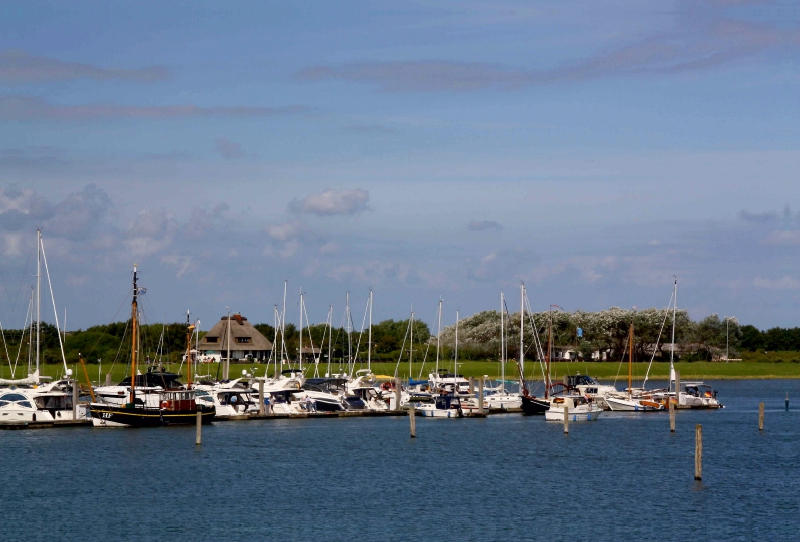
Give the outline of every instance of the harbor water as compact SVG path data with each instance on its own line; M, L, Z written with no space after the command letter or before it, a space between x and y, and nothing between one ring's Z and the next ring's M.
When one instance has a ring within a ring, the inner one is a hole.
M628 540L800 540L800 380L715 381L714 386L726 408L718 411L677 411L677 432L670 433L667 413L604 413L596 423L572 423L566 436L560 424L517 414L494 415L484 419L417 419L417 439L409 439L409 420L405 417L266 420L216 423L203 428L203 445L195 447L195 427L140 429L65 428L0 432L0 463L3 467L4 512L0 516L0 535L5 540L349 540ZM693 480L695 424L703 424L703 481ZM758 431L758 403L766 402L765 429ZM788 413L783 408L787 391L792 402Z

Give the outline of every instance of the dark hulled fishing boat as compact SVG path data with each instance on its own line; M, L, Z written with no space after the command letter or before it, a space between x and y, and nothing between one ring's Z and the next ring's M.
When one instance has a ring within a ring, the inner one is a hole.
M215 418L215 410L213 406L197 405L194 391L188 388L181 388L176 375L169 373L148 371L147 375L137 375L137 359L139 343L138 297L141 292L137 284L137 266L134 264L131 337L131 377L124 380L119 387L129 400L125 403L95 402L89 404L93 425L103 427L148 427L168 425L184 425L195 424L198 410L204 423L209 423ZM187 365L191 371L191 361L187 356ZM191 373L189 373L189 386L191 386ZM189 332L194 328L190 325Z

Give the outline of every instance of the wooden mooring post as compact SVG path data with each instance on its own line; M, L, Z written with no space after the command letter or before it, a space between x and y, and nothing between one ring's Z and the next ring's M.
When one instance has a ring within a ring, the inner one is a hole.
M563 420L563 424L564 434L568 434L569 432L569 408L566 406L564 406L563 409L564 416Z
M395 410L401 410L401 380L398 376L395 379L395 398L396 396Z
M759 429L761 432L764 428L764 403L760 401L759 406L759 417L758 419Z
M202 411L197 409L196 418L196 445L201 445L202 437Z
M415 413L415 409L412 404L408 414L410 422L410 438L416 438L416 424L415 420L416 418Z
M697 423L696 428L695 458L695 469L694 480L702 480L702 425Z
M478 395L479 407L479 411L482 417L484 414L484 380L482 377L479 381L479 390Z
M260 380L258 384L259 395L260 399L259 408L259 415L264 417L265 413L265 408L264 385L264 380Z
M107 373L105 379L105 386L110 386L112 385L111 374L112 373Z
M470 376L472 377L469 377L469 391L470 395L474 394L474 377Z
M675 417L675 405L671 398L668 398L669 404L669 416L670 432L674 433L676 428Z
M73 420L77 420L78 405L79 395L79 385L77 379L73 379L72 384L72 389L73 393L72 397L73 403Z

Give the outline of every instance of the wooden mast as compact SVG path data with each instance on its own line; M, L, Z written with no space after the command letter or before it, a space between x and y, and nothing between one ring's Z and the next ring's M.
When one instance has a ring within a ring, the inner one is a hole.
M191 371L192 367L191 342L192 333L195 327L194 325L190 324L190 315L188 310L187 313L187 347L186 352L187 374L187 389L190 389L193 382L192 381Z
M552 305L549 310L548 340L546 360L546 371L545 394L545 399L549 398L550 380L550 368L552 357Z
M138 328L138 305L137 268L137 264L134 264L133 277L132 319L132 335L131 368L131 388L130 403L132 408L135 408L135 389L137 370Z
M629 340L629 357L628 380L628 395L630 400L632 393L632 374L633 352L633 339L634 329L633 322L632 320L630 325Z

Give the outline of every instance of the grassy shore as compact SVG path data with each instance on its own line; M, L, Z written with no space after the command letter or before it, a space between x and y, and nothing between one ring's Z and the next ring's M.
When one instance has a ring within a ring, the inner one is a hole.
M683 380L695 379L704 380L737 379L777 379L800 378L800 352L775 352L771 353L744 353L743 361L729 362L680 362L675 364ZM552 364L552 379L559 382L565 374L588 374L604 380L627 380L627 364L616 362L559 362ZM496 362L459 362L458 372L466 377L487 375L491 379L499 379L501 372L500 364ZM408 379L409 368L407 363L372 363L372 371L379 375L394 375L396 367L400 378ZM230 378L241 376L243 370L261 377L267 372L271 376L275 367L255 364L231 364ZM103 365L100 380L105 380L105 373L111 371L111 381L116 384L127 374L128 366L117 364L112 367ZM669 372L669 363L652 363L649 379L666 380ZM541 379L541 369L537 362L527 362L524 376L528 379ZM427 363L423 369L420 363L415 363L412 372L413 378L424 377L433 370L433 364ZM202 375L222 376L217 364L202 364L198 372ZM42 365L42 374L59 378L63 371L61 365ZM648 367L648 363L635 363L633 367L634 380L642 381ZM518 378L517 363L507 363L505 370L506 379L511 380ZM87 363L86 367L90 381L98 383L98 364ZM71 364L74 374L82 381L86 380L79 364ZM166 370L185 373L185 368L177 364L169 364ZM8 366L0 367L0 378L11 378ZM16 378L25 377L25 368L18 368ZM344 370L337 364L332 364L331 373ZM321 363L318 376L323 376L327 367ZM313 366L306 376L314 376ZM452 364L442 366L452 370Z

